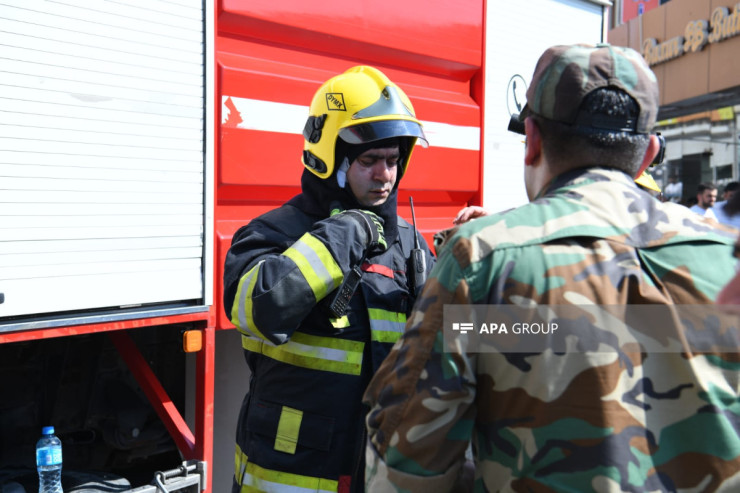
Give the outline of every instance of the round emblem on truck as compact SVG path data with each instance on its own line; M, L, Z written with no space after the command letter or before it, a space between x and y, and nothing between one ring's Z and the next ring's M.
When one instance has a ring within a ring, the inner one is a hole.
M510 116L515 113L520 114L526 102L526 96L527 86L524 78L520 75L516 74L510 78L507 89L507 109Z

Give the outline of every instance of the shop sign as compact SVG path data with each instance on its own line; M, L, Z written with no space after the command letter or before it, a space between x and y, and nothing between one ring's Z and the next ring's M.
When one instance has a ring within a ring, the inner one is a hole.
M682 36L677 36L660 43L654 38L649 38L644 41L642 47L642 55L650 66L656 65L679 57L685 54L701 51L706 44L717 43L740 34L740 3L737 3L731 14L727 7L718 7L713 11L709 20L697 20L688 22Z

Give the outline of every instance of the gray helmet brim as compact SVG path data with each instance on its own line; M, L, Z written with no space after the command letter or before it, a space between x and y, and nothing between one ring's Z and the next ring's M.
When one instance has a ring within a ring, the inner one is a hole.
M342 140L349 144L354 145L364 144L380 140L397 137L410 137L418 139L424 147L428 147L428 142L422 128L418 123L406 120L385 120L381 121L369 122L343 128L339 130L338 135Z

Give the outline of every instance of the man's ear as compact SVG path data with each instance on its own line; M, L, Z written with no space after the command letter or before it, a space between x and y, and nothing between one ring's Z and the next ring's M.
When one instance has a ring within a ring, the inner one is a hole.
M535 122L531 117L525 118L525 133L526 137L525 146L525 160L524 158L525 165L531 165L536 164L539 160L542 149L542 143L541 134L539 128Z
M658 153L660 149L660 143L659 138L655 135L649 135L649 143L642 162L640 168L634 177L639 177L652 163Z

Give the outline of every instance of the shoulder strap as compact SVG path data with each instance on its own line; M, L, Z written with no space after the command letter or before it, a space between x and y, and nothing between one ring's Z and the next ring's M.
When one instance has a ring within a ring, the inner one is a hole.
M413 230L410 224L402 218L403 217L398 216L398 224L399 240L401 247L402 253L405 259L408 259L414 246L414 239Z

